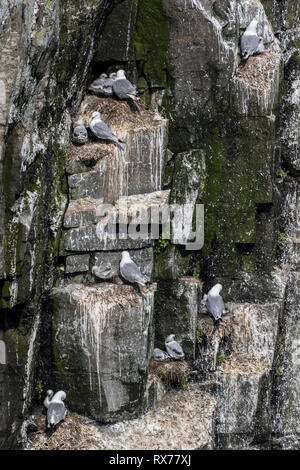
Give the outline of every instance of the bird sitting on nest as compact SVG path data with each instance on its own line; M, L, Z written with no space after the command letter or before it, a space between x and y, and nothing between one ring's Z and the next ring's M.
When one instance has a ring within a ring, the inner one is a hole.
M160 362L165 362L170 361L171 358L167 352L162 350L158 348L155 348L153 352L153 359Z
M208 314L213 318L215 322L218 322L224 314L228 313L228 310L226 310L223 299L220 293L223 287L219 282L209 290L208 294L205 294L201 302L202 306L204 306Z
M53 428L59 424L60 422L64 420L67 414L67 410L63 401L66 399L66 393L63 391L58 391L53 397L49 404L48 408L47 417L47 428Z
M121 260L120 265L120 272L122 277L126 280L131 283L136 283L140 285L141 286L146 286L147 279L146 281L146 279L142 274L139 267L133 262L128 251L123 251Z
M109 75L109 78L106 73L101 74L99 78L93 81L89 88L90 92L91 91L97 95L112 96L113 94L113 89L112 87L114 82L117 75L115 72L114 72Z
M241 56L243 63L247 60L249 56L262 53L264 51L264 47L263 38L257 35L257 29L258 21L255 19L253 19L242 36L241 39Z
M111 263L102 264L101 262L100 266L93 266L92 269L92 274L97 278L103 280L107 280L112 278L117 275L117 274L116 270L113 269Z
M176 341L175 340L175 334L171 334L166 338L165 343L166 351L172 359L179 360L184 358L184 353L182 348L180 344Z
M122 146L118 143L121 142L116 135L112 133L112 132L106 124L101 120L101 116L99 112L94 112L93 111L92 116L89 120L89 127L92 133L98 138L102 140L105 140L113 142L116 146L122 150L123 150Z
M112 86L113 91L117 97L121 100L129 100L127 99L134 100L134 101L139 100L137 93L136 87L128 80L126 78L124 70L118 70L117 74Z
M85 128L83 120L78 120L75 125L72 135L72 140L73 142L81 145L85 144L88 140L88 133L86 128Z

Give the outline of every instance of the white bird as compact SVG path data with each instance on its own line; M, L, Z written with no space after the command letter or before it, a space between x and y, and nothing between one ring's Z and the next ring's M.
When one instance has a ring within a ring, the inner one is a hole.
M47 408L48 408L52 398L54 394L54 392L50 389L48 390L47 390L46 394L46 398L44 400L43 405Z
M153 352L153 356L154 360L158 361L163 362L169 361L171 359L168 353L158 348L155 348Z
M118 70L117 75L113 83L112 87L113 91L119 99L123 100L130 99L134 100L138 100L136 87L128 80L126 78L124 70Z
M174 334L170 334L166 339L165 341L165 345L167 352L172 359L178 360L183 358L184 357L184 353L182 348L180 344L176 341L175 340L175 336Z
M89 90L92 91L96 94L101 94L107 96L111 96L113 95L113 91L112 86L117 74L114 72L109 75L109 77L104 73L90 85Z
M109 279L118 274L112 269L111 263L107 263L106 265L94 266L92 268L92 274L96 277L100 279Z
M120 272L123 278L128 281L132 283L137 283L140 285L145 286L146 281L147 282L145 278L142 274L139 267L133 262L128 251L123 251L121 260L120 265Z
M72 141L78 144L85 144L88 140L88 134L87 130L84 125L83 120L78 120L75 125L72 136Z
M220 295L220 293L222 289L222 285L219 283L212 288L210 290L206 296L205 294L201 303L205 306L208 312L214 319L216 321L220 320L223 314L227 313L227 311L225 307L223 299Z
M242 36L241 39L241 55L243 60L247 60L249 56L259 53L263 52L264 48L263 42L263 38L258 37L257 33L257 29L258 21L255 19L253 19Z
M63 391L58 391L53 397L49 405L47 415L47 427L53 427L57 425L57 424L65 419L67 412L67 410L63 401L66 397L66 393Z
M101 116L99 112L93 112L92 114L92 118L89 119L89 127L94 135L98 138L104 140L112 141L116 146L122 150L123 150L122 146L119 143L119 139L112 132L106 124L101 120Z

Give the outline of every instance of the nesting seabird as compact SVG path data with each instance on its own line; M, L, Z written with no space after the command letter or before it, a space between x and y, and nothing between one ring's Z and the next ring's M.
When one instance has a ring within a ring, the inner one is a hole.
M140 285L145 286L146 281L147 282L145 278L142 274L139 267L133 262L128 251L123 251L121 260L120 265L120 272L123 278L131 283L137 283Z
M112 86L117 74L114 72L109 75L109 77L104 73L90 85L89 90L93 92L98 95L101 94L107 96L111 96L113 95L113 91Z
M157 361L164 362L171 360L169 354L165 351L162 350L158 348L155 348L153 352L153 359Z
M124 100L130 99L134 100L138 100L136 87L128 80L126 78L124 70L118 70L117 75L112 85L113 91L119 99Z
M249 56L263 52L264 50L263 38L259 37L257 34L257 29L258 21L255 19L253 19L242 36L241 39L241 56L243 61L247 60Z
M220 320L223 314L227 313L222 296L221 298L220 293L222 289L222 285L218 283L212 288L210 290L207 295L205 295L201 303L204 304L208 312L214 319L216 321Z
M47 390L46 394L46 398L44 400L43 404L48 410L49 405L54 394L53 390L49 389L50 390Z
M56 426L58 424L65 419L67 412L67 410L63 401L66 397L66 393L63 391L58 391L53 397L49 405L47 415L47 426L48 428L52 427L52 428Z
M73 130L72 139L73 142L79 144L85 144L88 140L88 134L87 130L84 125L83 120L78 120L80 121L77 121Z
M176 341L175 340L175 336L174 334L170 334L166 339L165 341L165 345L167 352L172 359L178 360L183 358L184 357L184 353L182 348L180 344Z
M92 114L92 118L89 119L89 127L94 135L98 138L102 140L106 140L111 141L119 148L123 150L122 146L119 143L119 139L112 132L109 128L101 119L100 113L98 112L93 112Z
M103 279L103 280L112 278L115 274L116 275L115 271L112 268L111 263L108 263L104 265L102 264L99 266L93 266L92 269L92 273L96 278Z

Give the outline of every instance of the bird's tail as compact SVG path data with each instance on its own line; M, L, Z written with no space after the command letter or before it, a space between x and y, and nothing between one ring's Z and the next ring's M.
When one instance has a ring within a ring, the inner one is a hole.
M132 100L136 101L140 101L140 98L135 95L129 94L128 95Z

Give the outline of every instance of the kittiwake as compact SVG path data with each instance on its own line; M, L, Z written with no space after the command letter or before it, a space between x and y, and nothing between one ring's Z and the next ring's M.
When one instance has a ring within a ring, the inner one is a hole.
M264 48L263 41L264 40L257 35L257 29L258 21L255 19L253 19L242 36L241 39L241 56L244 61L248 59L249 56L259 53L263 52Z
M153 352L153 359L157 361L163 362L168 361L171 359L168 353L158 348L155 348Z
M117 75L112 85L113 91L119 99L124 100L130 99L134 100L138 100L136 87L128 80L126 78L124 70L118 70Z
M67 412L67 410L63 401L66 397L66 393L63 391L58 391L54 396L51 401L48 408L47 417L47 426L48 428L52 427L52 428L56 426L58 424L65 419Z
M165 342L165 346L168 353L171 358L177 360L181 359L184 357L184 353L182 348L180 344L176 341L175 340L175 334L171 334L166 338Z
M137 283L140 285L145 286L146 281L147 282L145 278L142 274L139 267L133 262L128 251L123 251L121 260L120 265L120 272L123 278L128 281L132 283Z
M222 285L219 283L217 284L211 288L207 295L204 295L203 299L201 303L205 306L208 312L214 319L216 321L220 320L223 314L227 313L222 297L221 298L220 293L222 289Z
M78 120L75 125L72 136L72 141L78 144L85 144L88 140L88 134L87 130L84 125L83 120Z
M92 273L96 278L103 279L103 280L112 278L113 276L117 274L112 268L111 263L108 263L104 265L102 264L99 266L93 266L92 269Z
M119 143L119 139L112 132L109 128L101 119L100 113L98 112L93 112L92 114L92 118L89 119L89 127L94 135L98 138L104 140L112 141L116 146L122 150L123 150L122 146Z
M107 96L111 96L113 95L113 91L112 86L117 74L114 72L107 77L106 73L101 74L99 78L93 81L89 88L89 90L93 92L98 95L101 94Z

